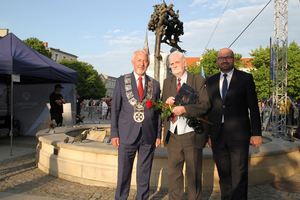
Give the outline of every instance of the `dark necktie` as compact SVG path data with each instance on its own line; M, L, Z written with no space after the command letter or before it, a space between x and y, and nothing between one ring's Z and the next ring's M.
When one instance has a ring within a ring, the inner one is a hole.
M177 94L181 87L181 82L180 84L181 79L179 78L178 77L178 82L176 88L176 94ZM177 121L178 117L179 116L175 115L174 116L171 120L171 121L173 124ZM175 131L177 132L177 127L176 125Z
M222 94L223 102L225 102L225 96L226 98L228 84L227 79L227 74L222 75L224 76L224 78L222 88Z
M178 77L178 82L176 88L176 94L177 94L181 87L181 82L180 84L181 79L179 78Z
M142 77L139 77L138 81L139 79L138 90L138 91L140 99L141 102L142 100L144 91L143 88L142 81Z

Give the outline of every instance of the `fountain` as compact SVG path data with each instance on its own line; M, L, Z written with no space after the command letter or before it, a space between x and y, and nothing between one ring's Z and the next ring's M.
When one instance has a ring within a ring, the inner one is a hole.
M110 134L110 124L99 124L95 126L108 134L102 143L92 139L85 140L81 143L72 143L72 138L85 130L93 128L95 124L91 125L84 125L76 127L57 127L54 133L45 133L46 130L39 131L36 136L38 140L36 161L38 168L46 173L66 180L83 184L110 187L116 187L117 177L117 157L118 153L117 148L106 142ZM278 138L274 138L270 132L263 132L263 143L258 149L250 145L249 168L249 184L252 185L277 180L291 176L300 170L300 158L299 154L300 144L299 140L292 142L282 140ZM168 171L167 158L167 147L159 147L156 150L152 168L152 172L150 180L150 185L152 189L167 189L168 185L167 178ZM219 180L217 171L212 156L212 152L210 148L203 148L203 187L208 188L215 187L219 187ZM132 177L131 187L136 189L136 170L134 166ZM64 143L66 137L70 137L69 143Z

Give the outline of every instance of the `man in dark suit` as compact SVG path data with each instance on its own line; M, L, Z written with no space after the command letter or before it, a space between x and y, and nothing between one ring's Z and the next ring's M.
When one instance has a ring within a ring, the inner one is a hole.
M234 68L235 59L233 51L227 48L223 48L218 52L217 61L221 72L213 75L207 78L207 89L209 96L211 107L209 114L209 121L214 124L210 128L209 146L212 147L213 155L218 171L220 180L221 196L222 200L247 200L248 174L248 165L249 143L256 147L262 145L261 130L261 123L255 86L252 75L248 73L240 71Z
M169 200L182 200L184 188L184 178L182 172L185 161L186 165L186 170L188 197L189 200L197 200L202 198L202 151L207 141L208 134L204 131L200 134L195 132L193 128L187 125L187 118L200 117L207 113L210 106L204 78L197 74L192 74L186 71L185 67L186 63L184 56L181 52L176 51L169 55L169 62L173 74L164 80L162 101L168 104L173 104L175 100L176 92L183 83L185 83L198 91L200 95L196 103L182 106L176 106L173 110L174 115L181 117L169 117L164 120L164 142L169 144L167 145L168 153L168 171L169 193Z
M133 163L137 152L138 152L137 171L136 177L137 185L137 191L136 200L144 200L149 198L149 182L155 148L159 147L161 140L161 122L160 111L151 111L146 106L146 102L149 100L155 101L159 99L160 95L160 87L158 82L145 74L146 71L149 65L149 56L147 52L143 50L139 50L133 53L132 64L135 70L130 74L126 74L117 79L111 107L112 108L111 129L111 141L114 146L118 147L118 176L117 187L115 197L116 200L126 200L129 193Z

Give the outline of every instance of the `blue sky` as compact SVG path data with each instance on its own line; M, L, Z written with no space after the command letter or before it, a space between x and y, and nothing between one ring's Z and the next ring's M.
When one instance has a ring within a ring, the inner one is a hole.
M133 70L130 60L134 51L143 47L147 25L154 10L153 6L164 2L160 0L112 0L108 1L100 0L50 0L9 0L1 2L0 15L0 29L8 29L22 40L31 37L35 37L42 41L47 42L49 46L78 56L78 60L91 64L100 73L117 77ZM174 11L179 10L179 18L184 24L184 35L180 37L181 41L180 46L187 51L186 56L191 57L201 56L228 1L229 0L165 0L166 4L174 3ZM218 50L224 47L228 47L250 22L270 0L231 0L207 48L214 48ZM269 45L270 36L273 38L274 21L273 0L262 13L232 46L234 52L242 54L245 58L250 57L249 53L262 45L263 49ZM294 41L300 45L300 26L299 17L300 3L296 0L289 0L288 43ZM148 31L150 53L154 51L155 38L153 32ZM170 47L162 43L162 51L169 53Z

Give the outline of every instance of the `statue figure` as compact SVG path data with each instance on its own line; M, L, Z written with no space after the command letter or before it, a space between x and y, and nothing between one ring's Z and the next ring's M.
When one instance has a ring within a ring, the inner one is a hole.
M154 5L154 12L151 16L150 20L148 24L148 30L155 32L156 37L155 46L155 52L154 75L156 80L160 81L159 74L160 66L160 62L162 58L160 54L160 45L162 42L168 44L168 45L177 49L182 52L186 52L185 50L181 49L178 45L179 40L179 36L184 34L183 27L183 23L179 19L179 9L175 12L173 9L174 5L170 4L168 7L164 0L162 4Z

